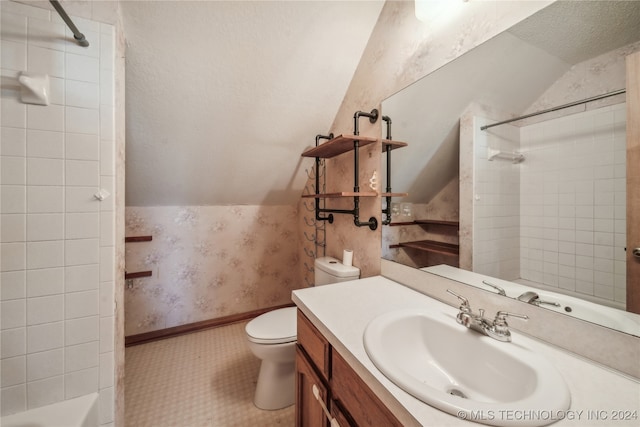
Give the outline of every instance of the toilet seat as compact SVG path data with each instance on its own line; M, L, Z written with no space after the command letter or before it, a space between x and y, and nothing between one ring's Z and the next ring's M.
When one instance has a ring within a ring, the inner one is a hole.
M260 344L282 344L296 341L297 336L296 315L297 307L286 307L288 308L277 309L261 315L255 318L248 323L245 328L249 341Z

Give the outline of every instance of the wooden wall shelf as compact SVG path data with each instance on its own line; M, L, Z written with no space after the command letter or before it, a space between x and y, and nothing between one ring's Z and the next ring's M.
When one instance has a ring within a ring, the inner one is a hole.
M459 244L454 244L441 242L430 240L421 240L423 241L403 242L398 244L390 245L389 248L408 248L422 251L427 252L435 253L452 256L459 256Z
M125 280L139 278L147 277L151 277L152 275L152 271L140 271L142 272L126 273L125 271Z
M152 236L133 236L129 237L125 237L125 243L143 242L152 241Z
M363 147L375 143L378 139L370 137L351 135L340 135L328 141L313 148L309 149L302 153L303 157L331 158L347 152L354 150L354 141L359 141L359 147Z
M413 220L415 221L401 222L392 222L389 226L399 226L418 225L427 226L432 225L447 226L459 228L459 221L433 220Z
M408 146L408 144L404 142L397 141L385 139L381 141L382 145L382 151L386 153L386 147L389 146L391 147L391 150Z
M376 192L337 192L333 193L309 194L301 196L304 198L330 198L351 197L356 197L354 196L363 197L375 197L379 194Z

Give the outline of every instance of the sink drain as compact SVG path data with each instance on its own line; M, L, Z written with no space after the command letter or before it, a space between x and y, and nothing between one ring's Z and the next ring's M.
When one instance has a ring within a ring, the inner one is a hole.
M457 389L453 388L451 389L449 389L448 392L450 395L457 396L466 399L467 397L463 392Z

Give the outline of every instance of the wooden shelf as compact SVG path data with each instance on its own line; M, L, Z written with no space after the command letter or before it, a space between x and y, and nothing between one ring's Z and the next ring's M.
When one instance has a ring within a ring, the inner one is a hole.
M354 149L354 141L359 141L359 147L363 147L370 144L374 143L379 140L375 138L362 136L348 135L340 135L324 143L310 149L309 149L302 153L302 157L308 157L331 158L350 151Z
M437 220L414 220L416 221L400 222L392 222L389 226L399 226L418 225L422 225L426 226L431 225L435 225L453 227L459 228L459 222L455 221Z
M427 252L443 254L443 255L458 256L459 254L459 245L455 244L441 242L429 240L421 240L423 241L404 242L397 244L388 246L391 248L408 248L422 251Z
M355 196L362 197L374 197L378 196L378 192L337 192L335 193L313 194L302 195L303 198L334 198L355 197Z
M132 279L146 277L151 277L152 275L152 271L140 271L142 272L126 273L125 271L125 279Z
M383 193L379 195L382 197L404 197L408 196L408 193Z
M125 237L125 243L142 242L152 241L152 236L134 236L130 237Z
M382 142L382 152L386 152L386 148L387 146L391 146L391 150L408 146L408 144L404 142L397 141L384 139L384 140L380 141Z

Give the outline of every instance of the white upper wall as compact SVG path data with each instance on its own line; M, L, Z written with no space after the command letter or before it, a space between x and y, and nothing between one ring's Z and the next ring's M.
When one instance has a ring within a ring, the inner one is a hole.
M315 134L328 132L382 8L383 1L279 1L275 2L245 1L170 1L121 2L127 41L126 83L127 145L127 206L186 205L294 204L299 199L306 177L300 155L305 148L314 144Z

